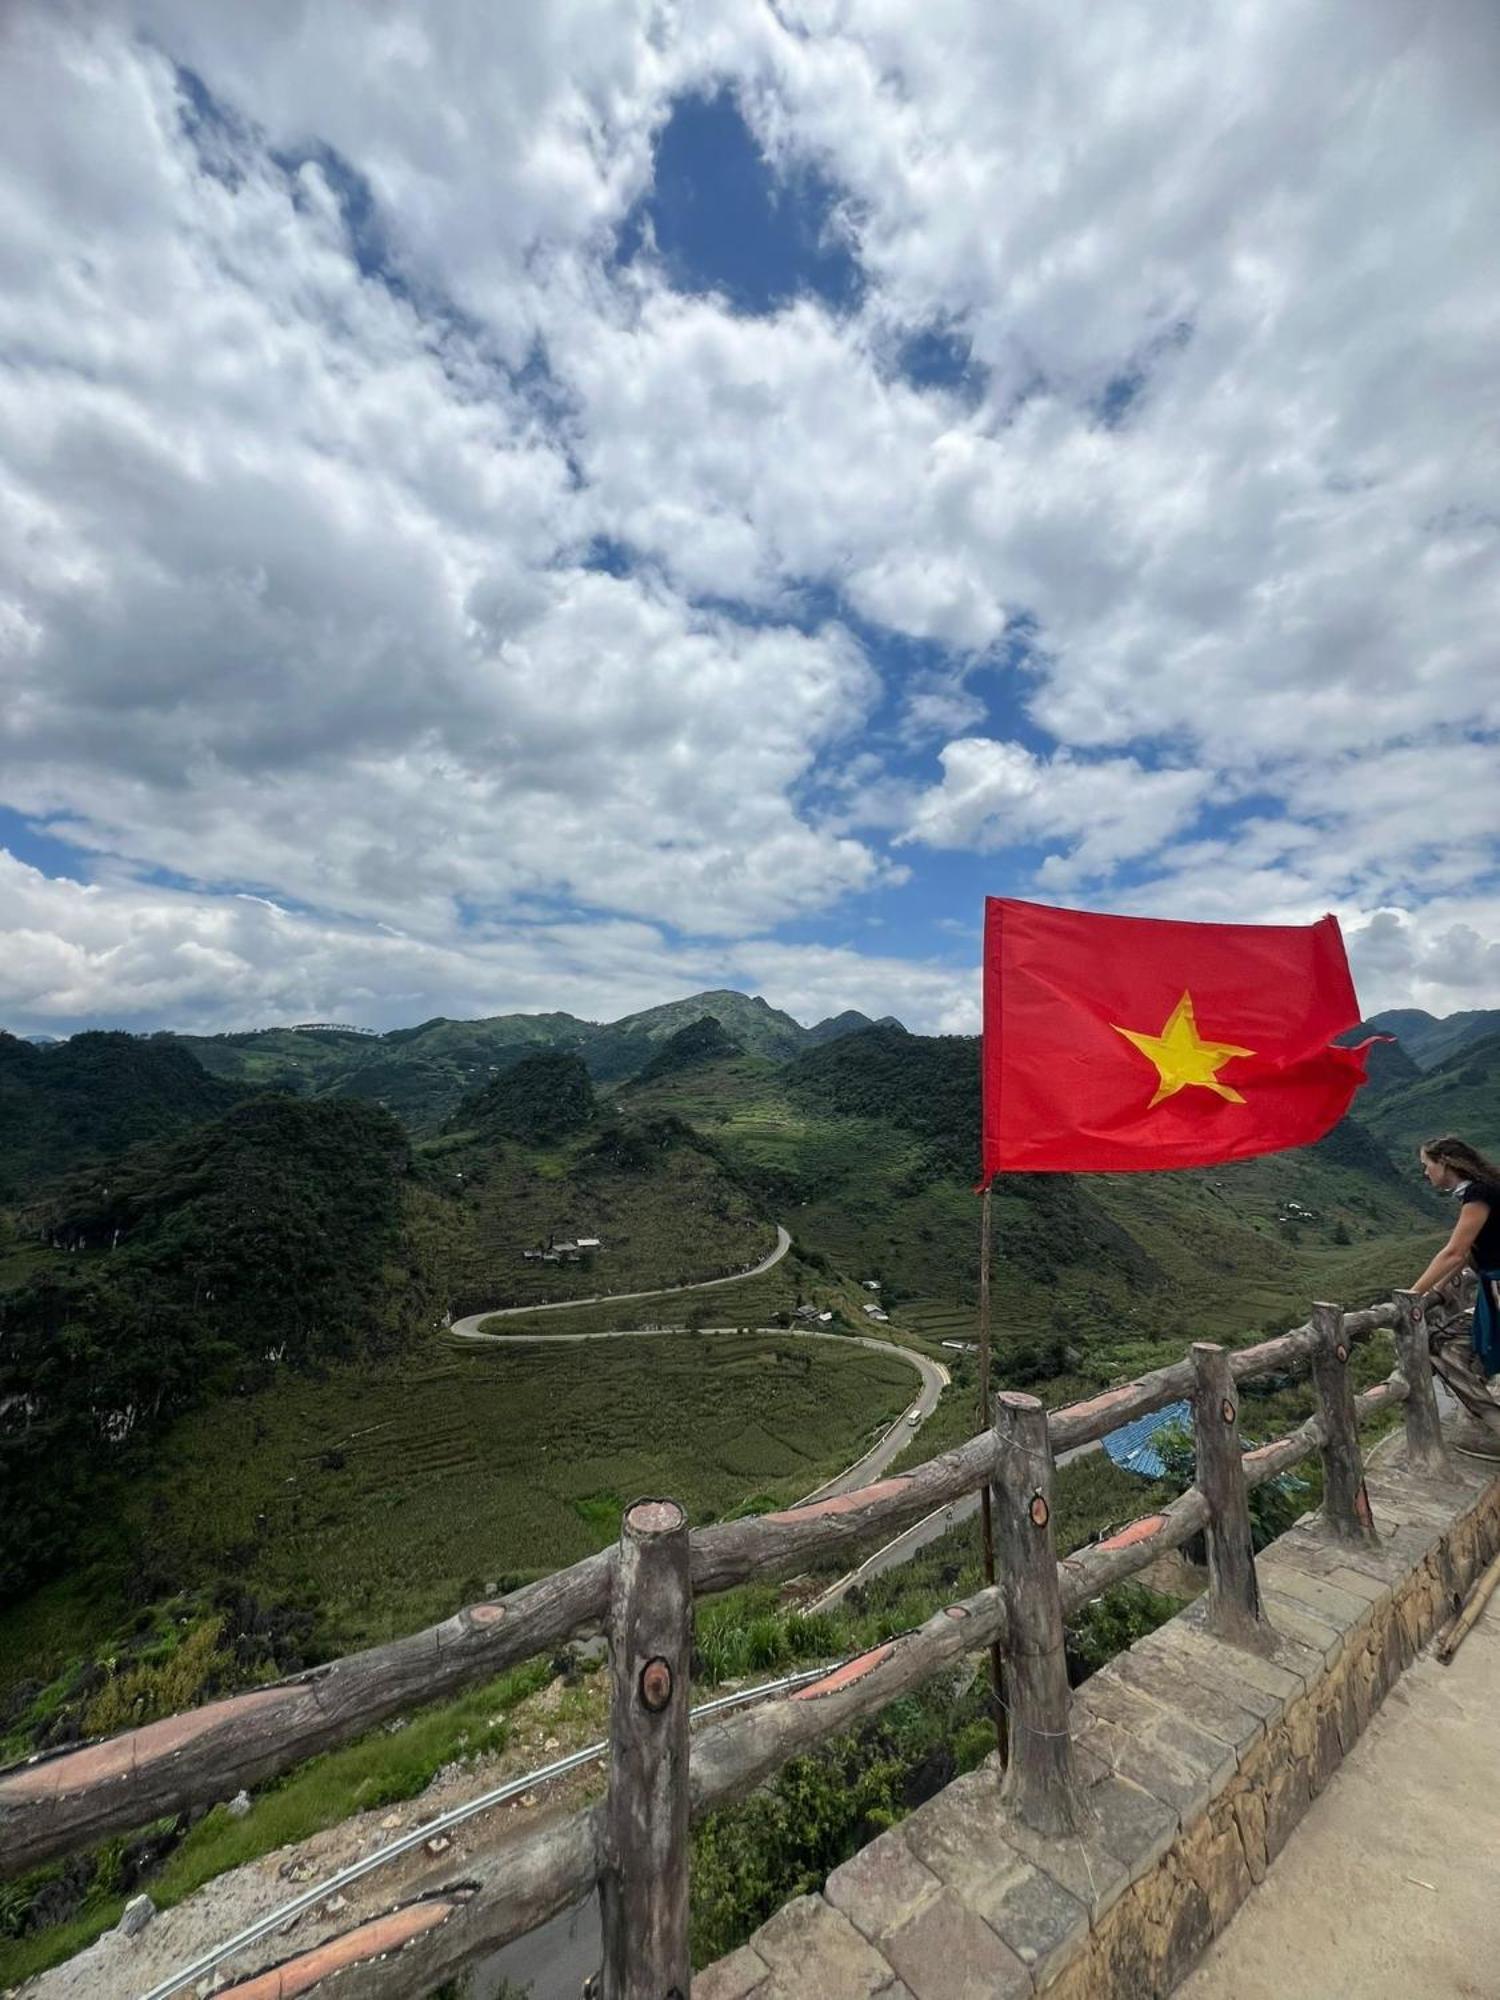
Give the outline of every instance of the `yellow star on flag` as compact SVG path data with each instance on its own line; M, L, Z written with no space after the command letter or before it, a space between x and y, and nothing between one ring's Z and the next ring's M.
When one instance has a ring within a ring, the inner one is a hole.
M1250 1056L1257 1052L1240 1046L1204 1041L1199 1036L1190 992L1184 992L1159 1035L1144 1034L1112 1024L1118 1032L1145 1054L1158 1071L1159 1084L1148 1109L1187 1086L1206 1087L1231 1102L1244 1103L1243 1096L1229 1085L1218 1080L1217 1071L1232 1058Z

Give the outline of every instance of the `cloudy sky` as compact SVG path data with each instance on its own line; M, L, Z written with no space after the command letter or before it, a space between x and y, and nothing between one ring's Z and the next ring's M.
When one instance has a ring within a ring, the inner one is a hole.
M976 1027L978 919L985 892L1156 914L1262 922L1341 917L1365 1007L1500 1004L1500 15L1489 0L1212 0L1176 13L1144 0L564 0L510 7L479 0L9 0L0 29L0 1018L21 1032L95 1025L226 1027L319 1016L372 1025L554 1006L601 1019L714 984L754 989L807 1020L853 1005L931 1030Z

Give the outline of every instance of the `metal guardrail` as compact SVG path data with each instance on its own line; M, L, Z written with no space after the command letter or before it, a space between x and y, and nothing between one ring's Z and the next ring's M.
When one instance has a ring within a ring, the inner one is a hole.
M610 1747L606 1738L439 1814L328 1877L257 1920L150 1989L140 2000L166 2000L213 1973L227 1960L281 1930L329 1898L469 1820L602 1758ZM845 1663L837 1662L807 1670L700 1704L691 1709L690 1720L696 1721L815 1682Z
M428 1991L482 1953L543 1922L599 1882L603 1890L606 2000L627 1990L685 1991L688 1820L741 1795L791 1756L917 1687L945 1664L993 1643L1003 1646L1014 1735L1005 1784L1011 1810L1041 1829L1069 1816L1072 1784L1062 1618L1200 1531L1209 1537L1211 1617L1230 1635L1260 1618L1249 1532L1248 1491L1316 1452L1323 1461L1325 1518L1334 1533L1355 1541L1372 1535L1358 1436L1360 1419L1403 1403L1412 1462L1438 1471L1445 1463L1429 1360L1425 1301L1405 1292L1387 1306L1347 1314L1325 1303L1292 1332L1235 1353L1200 1342L1184 1360L1049 1416L1035 1397L1001 1394L991 1429L911 1473L784 1511L692 1531L672 1501L639 1502L626 1513L619 1547L419 1634L304 1676L0 1775L0 1836L19 1828L27 1860L87 1844L101 1833L268 1776L396 1711L498 1671L587 1625L609 1621L612 1691L607 1800L468 1864L464 1879L290 1961L299 1991L322 1992L329 1961L360 1966L359 1991L394 1995ZM686 1694L694 1597L783 1574L985 1486L991 1491L1003 1580L835 1670L773 1686L781 1695L696 1737L690 1763ZM1194 1399L1198 1481L1169 1508L1059 1562L1050 1539L1052 1458L1187 1394ZM1243 1454L1238 1437L1238 1385L1248 1379L1310 1365L1319 1412L1290 1437ZM1353 1342L1378 1327L1394 1328L1401 1365L1389 1382L1354 1398L1347 1368ZM296 1900L297 1911L336 1892L339 1877ZM434 1837L431 1824L392 1849Z

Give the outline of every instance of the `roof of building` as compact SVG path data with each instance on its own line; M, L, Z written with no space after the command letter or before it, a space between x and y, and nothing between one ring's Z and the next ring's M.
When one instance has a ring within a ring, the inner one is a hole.
M1152 1479L1162 1477L1166 1469L1154 1443L1157 1434L1166 1427L1179 1427L1192 1430L1192 1415L1190 1402L1183 1400L1125 1424L1103 1438L1103 1448L1112 1461L1127 1470Z

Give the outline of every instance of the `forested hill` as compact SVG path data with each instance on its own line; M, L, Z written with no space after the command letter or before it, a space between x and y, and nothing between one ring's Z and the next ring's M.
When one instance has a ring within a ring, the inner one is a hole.
M436 1133L452 1120L459 1103L490 1080L536 1052L549 1051L578 1056L597 1085L612 1086L640 1074L681 1031L711 1017L731 1042L750 1054L780 1064L811 1048L872 1026L867 1017L852 1009L807 1028L760 997L717 988L599 1025L565 1013L513 1014L462 1022L440 1017L379 1035L338 1027L278 1027L208 1036L154 1035L148 1046L184 1049L214 1077L307 1095L347 1095L386 1105L416 1133Z
M241 1087L208 1074L184 1046L112 1032L87 1032L41 1048L0 1031L0 1201L18 1200L30 1186L89 1160L114 1156L138 1142L163 1138L224 1114L246 1095Z
M106 1168L65 1179L32 1212L30 1224L66 1253L0 1300L0 1487L12 1497L0 1522L0 1596L44 1571L66 1545L89 1487L112 1454L127 1453L173 1414L207 1394L266 1380L277 1365L306 1366L388 1350L440 1321L442 1308L421 1195L410 1184L407 1136L387 1113L358 1103L264 1096L180 1137L138 1148Z
M820 1046L795 1059L785 1074L790 1093L847 1118L882 1118L931 1141L940 1150L945 1167L959 1174L978 1173L979 1091L979 1043L976 1037L916 1037L895 1024L868 1029Z

